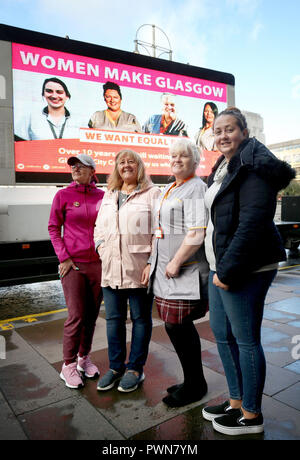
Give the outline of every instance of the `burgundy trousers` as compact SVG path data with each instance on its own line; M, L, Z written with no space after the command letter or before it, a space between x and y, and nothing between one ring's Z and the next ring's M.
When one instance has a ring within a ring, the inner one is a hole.
M68 317L64 324L63 349L63 355L64 361L75 361L78 353L82 356L87 356L91 349L96 322L99 312L102 299L101 278L101 261L86 263L77 262L75 265L80 269L78 270L71 269L61 281L68 310Z

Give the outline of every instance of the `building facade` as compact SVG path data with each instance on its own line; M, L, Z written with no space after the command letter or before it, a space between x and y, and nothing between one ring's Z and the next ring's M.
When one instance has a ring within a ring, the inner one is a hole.
M300 182L300 139L297 139L289 141L268 145L269 150L277 157L282 160L288 162L296 171L296 180Z
M290 164L296 171L296 180L300 182L300 139L292 140L269 145L267 146L275 156L284 161ZM242 110L242 112L246 119L249 131L251 137L255 137L261 142L265 144L265 139L263 118L257 113Z
M263 118L257 113L242 110L242 112L246 119L249 131L250 136L255 138L264 144L265 144L265 138L264 129Z

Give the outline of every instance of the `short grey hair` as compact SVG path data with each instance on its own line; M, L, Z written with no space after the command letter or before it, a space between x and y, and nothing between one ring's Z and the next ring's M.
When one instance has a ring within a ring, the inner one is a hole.
M169 149L170 156L173 153L183 152L187 153L193 158L195 165L195 170L198 165L200 161L200 151L198 147L195 143L190 140L186 138L180 138L173 143Z

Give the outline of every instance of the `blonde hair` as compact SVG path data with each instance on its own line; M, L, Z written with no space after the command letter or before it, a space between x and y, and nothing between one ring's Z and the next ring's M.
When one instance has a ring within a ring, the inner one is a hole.
M146 174L145 167L144 163L138 153L130 149L123 149L116 156L114 169L112 173L109 177L107 182L108 190L112 191L121 189L123 184L123 180L120 175L118 169L119 164L121 160L124 156L128 157L136 162L138 166L137 178L137 182L141 190L146 189L150 184L151 186L151 181Z

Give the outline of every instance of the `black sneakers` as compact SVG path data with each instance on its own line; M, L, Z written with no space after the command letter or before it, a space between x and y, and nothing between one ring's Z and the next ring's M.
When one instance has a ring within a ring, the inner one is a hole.
M253 434L260 433L264 431L263 417L261 413L256 417L252 419L245 419L240 409L235 409L231 407L229 401L225 401L224 403L216 406L208 406L202 409L202 416L207 420L212 421L213 427L218 432L228 435L234 435Z
M235 409L231 407L229 401L225 401L223 404L215 406L208 406L204 408L203 407L202 413L203 417L207 420L211 421L218 417L225 415L236 415L237 417L241 415L241 413L240 409Z
M252 434L261 433L264 431L263 418L262 414L260 414L256 417L252 419L245 419L243 415L240 412L240 416L236 416L236 414L227 415L220 417L215 418L212 422L214 429L219 432L228 435L237 435Z

